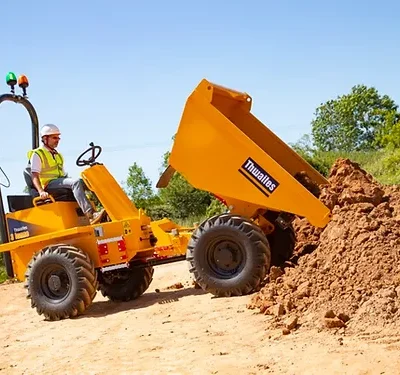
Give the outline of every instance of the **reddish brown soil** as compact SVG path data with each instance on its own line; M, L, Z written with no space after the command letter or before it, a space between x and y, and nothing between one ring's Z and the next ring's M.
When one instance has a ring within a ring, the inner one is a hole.
M275 323L284 328L286 323L292 329L301 325L333 328L352 329L358 331L373 331L388 327L400 326L400 201L400 191L398 187L381 185L355 163L347 159L339 159L332 167L329 178L330 185L322 187L319 199L332 209L333 219L324 229L312 228L305 219L298 219L294 222L297 239L296 253L292 260L294 265L280 269L272 268L268 282L252 299L248 307L269 315L275 316Z

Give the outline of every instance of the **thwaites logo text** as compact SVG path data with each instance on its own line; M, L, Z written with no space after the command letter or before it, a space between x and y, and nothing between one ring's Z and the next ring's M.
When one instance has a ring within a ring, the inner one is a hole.
M249 157L242 165L239 171L253 183L256 187L260 188L260 187L265 189L259 189L264 193L272 193L276 190L279 185L279 183L258 164L251 158Z

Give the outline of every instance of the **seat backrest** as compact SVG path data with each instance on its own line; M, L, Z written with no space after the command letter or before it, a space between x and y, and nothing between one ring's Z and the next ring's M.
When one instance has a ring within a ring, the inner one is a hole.
M27 191L29 195L33 198L37 197L39 195L37 190L34 185L32 180L31 169L30 165L29 165L24 169L23 174L24 178L27 188L28 191Z
M23 177L24 175L25 182L29 190L34 189L35 189L34 185L33 184L31 173L31 168L32 167L28 166L24 169L23 173Z
M57 201L68 201L77 202L71 189L65 188L59 188L50 190L46 189L53 197ZM23 171L24 180L28 189L28 194L33 198L38 197L39 194L33 183L30 164Z

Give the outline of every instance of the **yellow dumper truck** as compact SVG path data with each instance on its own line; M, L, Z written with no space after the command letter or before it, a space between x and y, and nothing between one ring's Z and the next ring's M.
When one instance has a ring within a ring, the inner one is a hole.
M24 282L31 305L48 320L57 320L81 315L92 302L98 290L111 300L124 301L135 299L146 291L152 280L154 266L186 259L197 283L205 290L218 296L243 295L254 290L266 276L272 261L287 259L293 250L295 238L291 224L294 215L304 216L315 226L324 227L330 219L330 212L295 176L304 172L315 184L327 184L327 180L301 158L250 113L251 99L247 94L228 89L202 80L188 99L178 129L169 160L169 166L160 178L157 187L163 188L177 170L194 186L214 194L227 205L226 213L209 218L196 227L186 229L167 219L152 221L143 210L137 209L105 166L97 161L102 148L93 144L77 158L76 165L88 167L81 172L82 180L104 208L106 213L100 222L90 226L70 191L62 191L46 200L40 198L32 183L29 171L23 171L29 194L7 196L9 212L6 211L0 198L0 233L2 241L0 249L4 256L8 276ZM39 125L35 110L26 96L27 80L24 76L17 81L24 92L23 96L15 94L16 79L10 74L6 82L12 87L11 93L0 96L0 102L9 101L21 104L28 110L32 124L32 148L39 146L38 131Z

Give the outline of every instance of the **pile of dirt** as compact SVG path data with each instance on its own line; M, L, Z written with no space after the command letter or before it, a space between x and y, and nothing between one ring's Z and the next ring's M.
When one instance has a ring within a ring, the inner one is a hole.
M293 263L282 269L272 267L267 283L252 299L248 307L273 316L278 326L285 324L292 329L298 325L326 327L346 327L351 330L365 331L369 327L376 329L400 326L400 187L381 185L355 163L347 159L337 159L330 172L329 179L330 185L322 187L319 199L332 210L332 220L324 229L314 228L304 219L297 219L294 223L297 242Z

